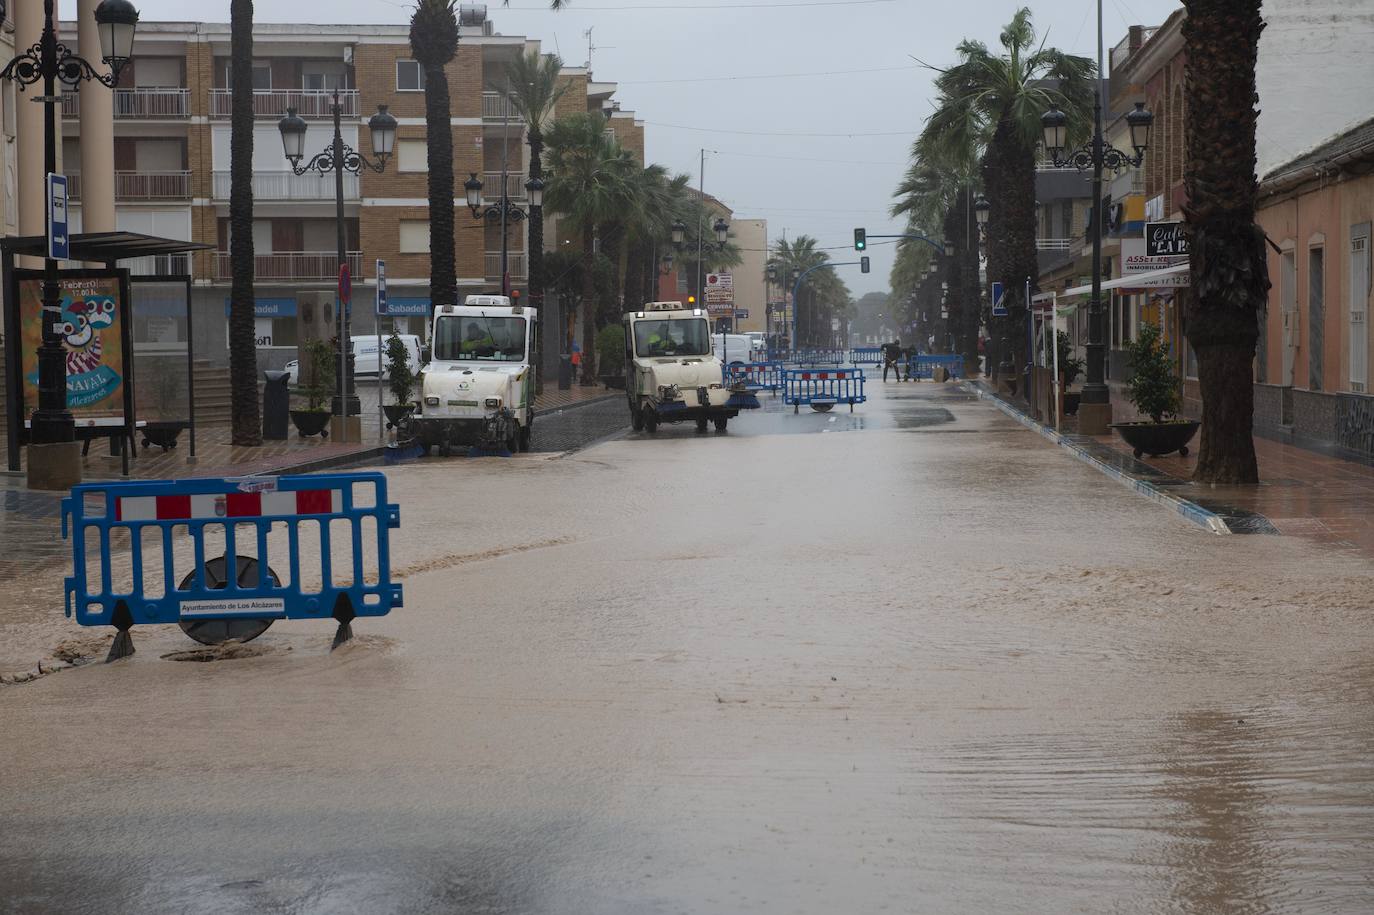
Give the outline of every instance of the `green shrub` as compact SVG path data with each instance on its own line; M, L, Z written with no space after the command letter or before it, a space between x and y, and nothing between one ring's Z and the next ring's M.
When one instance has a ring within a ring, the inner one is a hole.
M388 386L395 404L400 405L410 404L413 399L416 376L410 365L410 353L399 335L394 331L387 339L385 352L388 366Z
M1071 385L1079 374L1084 371L1084 361L1072 355L1071 341L1069 335L1064 331L1057 331L1056 344L1059 370L1063 374L1065 386Z
M1156 324L1144 323L1140 327L1136 340L1127 347L1129 368L1134 372L1127 384L1128 397L1139 413L1149 416L1156 423L1163 422L1166 416L1173 417L1181 405L1180 382L1175 373L1173 361L1163 341L1160 329Z
M596 339L597 364L599 373L604 376L614 376L623 374L625 369L625 335L623 326L619 324L609 324L598 333Z
M317 338L309 341L305 344L304 360L309 366L308 382L301 389L307 400L307 410L313 412L324 412L327 401L333 390L336 361L336 354L333 347L325 340Z

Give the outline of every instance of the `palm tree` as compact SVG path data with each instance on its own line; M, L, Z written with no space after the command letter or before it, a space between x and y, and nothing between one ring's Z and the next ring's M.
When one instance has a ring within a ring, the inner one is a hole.
M965 40L957 46L958 63L936 76L937 106L925 126L932 143L965 150L986 144L982 165L984 189L992 207L987 227L988 276L1010 290L1022 290L1027 280L1037 288L1038 268L1035 241L1035 149L1042 132L1040 117L1048 108L1057 107L1068 115L1071 132L1084 135L1090 120L1096 66L1091 60L1037 45L1029 8L1021 8L1000 33L1001 53L993 53L981 42ZM1025 325L1025 308L1020 296L1009 296L1009 313L999 329L1008 361L1023 347L1022 334L1011 332Z
M418 0L410 25L409 39L413 55L422 69L424 85L428 179L428 211L430 227L431 301L440 304L457 302L457 286L455 254L453 148L452 143L450 94L445 66L456 57L459 40L459 26L455 12L456 0Z
M1194 479L1209 483L1258 483L1258 473L1252 434L1253 408L1252 368L1260 329L1258 315L1266 306L1269 286L1263 231L1256 224L1256 63L1259 37L1264 26L1260 12L1261 0L1185 0L1187 15L1182 27L1186 59L1185 139L1187 146L1185 220L1191 243L1191 293L1185 304L1186 334L1196 353L1203 408L1200 451Z
M529 178L533 180L543 180L543 132L559 101L573 84L559 79L563 61L556 55L543 55L533 49L516 57L506 68L507 89L512 106L526 123L526 141L530 149ZM543 259L543 228L542 207L531 206L528 219L528 290L533 308L542 309L544 294ZM542 366L543 334L537 338L536 365ZM542 389L543 373L536 371L537 389Z
M768 263L776 268L779 277L786 277L789 295L795 286L798 294L792 305L797 331L797 344L814 345L820 343L817 332L821 316L821 292L826 289L825 276L833 276L833 271L813 269L829 262L829 255L818 247L816 239L806 235L800 235L790 242L783 237L776 242ZM800 286L796 288L796 279L809 270L813 270L802 281ZM825 331L828 336L828 323Z
M606 118L598 112L575 114L556 121L547 134L550 176L544 202L552 211L566 215L581 235L585 265L581 302L583 331L582 384L594 384L596 380L594 342L596 331L595 284L592 266L596 255L596 231L599 225L621 218L632 198L631 175L627 172L618 142L607 134Z
M231 442L240 446L259 446L262 442L258 396L255 330L252 164L254 122L252 72L253 38L253 5L251 0L232 0L230 82L231 93L230 230L231 283L229 329L231 404Z

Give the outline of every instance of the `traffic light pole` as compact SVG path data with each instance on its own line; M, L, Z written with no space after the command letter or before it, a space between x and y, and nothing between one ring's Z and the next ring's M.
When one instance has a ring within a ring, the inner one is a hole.
M885 234L881 235L867 235L866 238L896 239L903 240L918 240L924 242L929 245L942 255L946 253L945 247L931 239L921 235L909 234L898 234L888 235Z
M795 352L797 348L797 318L799 311L799 289L806 276L817 270L835 268L841 266L862 266L862 261L849 262L826 263L813 266L800 273L795 281L792 299L792 317L790 341L789 349Z

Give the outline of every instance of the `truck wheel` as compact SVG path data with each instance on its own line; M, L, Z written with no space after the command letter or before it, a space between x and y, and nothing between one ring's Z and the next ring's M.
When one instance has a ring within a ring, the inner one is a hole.
M632 430L638 432L643 431L645 424L644 416L642 411L632 406L630 409Z
M274 620L270 618L224 618L220 619L199 619L178 621L180 627L191 639L206 645L218 645L233 638L242 643L258 637L270 627ZM226 587L229 563L227 555L206 560L203 571L205 588L209 590L220 590ZM235 581L241 587L259 587L260 565L258 558L236 554L234 561L236 570ZM178 590L188 590L193 582L195 572L190 572L182 579ZM280 587L280 578L269 566L265 569L273 587Z
M656 412L651 410L643 410L643 422L645 430L651 434L656 433L659 422Z
M699 433L706 433L708 426L708 419L704 417L696 420L696 431Z
M728 421L728 417L719 417L714 420L715 429L717 432L724 433L727 429Z

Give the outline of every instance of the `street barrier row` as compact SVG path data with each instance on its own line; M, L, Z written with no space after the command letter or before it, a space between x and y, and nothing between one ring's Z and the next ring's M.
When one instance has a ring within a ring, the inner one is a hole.
M387 502L387 478L376 471L295 476L95 483L76 486L62 504L62 536L72 543L73 574L65 580L65 613L84 626L113 625L119 632L107 661L133 653L129 629L138 624L177 623L195 640L211 645L234 637L243 642L260 634L276 619L336 619L335 647L352 637L353 618L383 616L403 604L402 586L390 579L389 531L400 525L399 506ZM174 548L174 533L189 534L193 556L178 571ZM133 579L128 591L116 591L114 562ZM337 563L331 540L345 540L348 557ZM274 528L285 528L286 543L267 539ZM126 560L118 545L127 539L130 553Z
M760 363L739 363L722 366L723 382L727 387L742 381L750 391L768 390L776 393L782 386L783 365L779 362L762 362Z
M857 366L866 365L882 365L882 347L861 347L850 350L849 359L850 363Z
M864 392L865 376L862 368L832 370L788 369L783 370L784 404L794 405L794 413L799 412L800 405L808 405L821 411L828 410L838 404L849 404L851 413L855 404L866 402L866 396Z
M947 370L951 378L957 379L964 377L964 360L962 355L952 354L915 354L909 357L907 373L909 378L924 379L931 379L935 368L942 367Z

